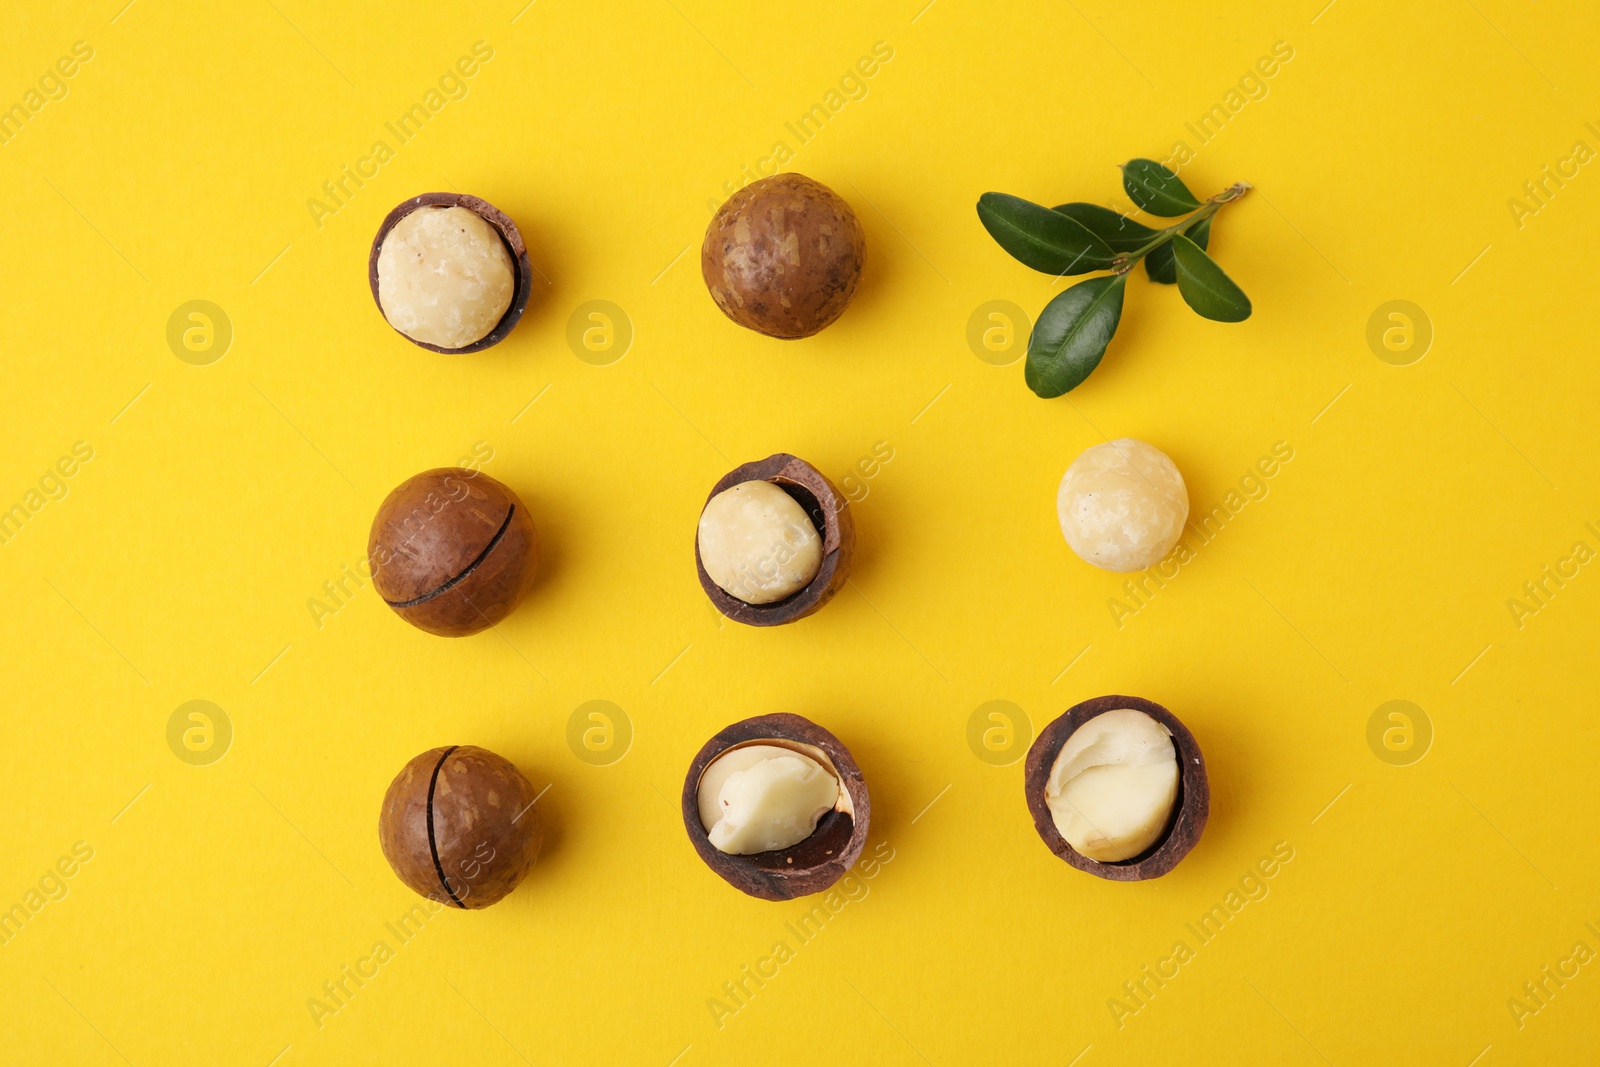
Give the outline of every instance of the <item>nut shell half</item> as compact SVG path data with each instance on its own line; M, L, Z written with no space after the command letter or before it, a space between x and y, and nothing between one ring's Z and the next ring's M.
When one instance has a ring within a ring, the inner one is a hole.
M535 802L538 792L512 762L477 746L452 746L426 751L408 762L391 784L385 796L379 822L380 845L388 862L402 882L419 894L454 908L481 909L505 897L522 881L536 861L542 842L542 828Z
M392 491L380 505L369 535L368 557L375 587L394 612L422 630L441 636L465 636L488 628L507 616L534 582L539 562L538 534L525 506L511 489L485 474L460 468L435 468L412 477Z
M731 885L749 895L768 900L786 900L821 892L832 886L855 864L867 840L871 810L865 778L847 748L828 730L799 715L780 713L750 718L723 728L701 748L689 767L682 793L682 815L690 841L705 864ZM808 838L786 849L743 855L726 854L712 845L699 817L698 788L705 770L725 752L740 745L761 742L789 742L822 752L846 791L853 814L835 810L824 815Z
M1209 815L1209 787L1203 757L1196 739L1183 723L1163 706L1139 697L1111 695L1091 699L1076 705L1045 727L1034 741L1026 757L1024 775L1025 798L1039 836L1054 854L1075 868L1108 880L1135 881L1156 878L1172 870L1197 844ZM1146 713L1170 730L1180 771L1173 819L1161 837L1145 852L1131 860L1109 863L1091 859L1076 851L1059 833L1044 797L1053 765L1064 744L1077 729L1095 716L1118 709L1133 709Z
M796 501L806 513L822 538L822 557L817 574L804 587L784 599L766 604L750 604L731 595L712 580L701 559L697 529L694 552L698 579L707 596L722 614L737 622L755 626L773 626L792 622L814 613L835 596L847 579L855 551L854 521L847 498L815 467L792 454L781 453L742 465L722 477L707 495L706 503L725 490L743 482L759 480L774 483Z
M858 219L846 201L824 185L796 172L759 179L736 192L717 212L708 227L702 247L702 277L717 306L735 323L778 339L797 339L815 334L836 320L845 311L857 287L864 261L865 236Z
M397 329L396 333L412 343L432 351L447 354L465 354L486 349L505 339L524 315L531 293L532 265L526 246L515 223L504 213L485 200L467 194L434 192L421 194L398 205L385 217L374 238L369 254L369 288L380 313L386 323L379 291L378 259L384 240L399 221L420 208L437 207L463 207L479 215L498 232L511 258L514 272L514 289L510 305L490 333L470 344L457 348L446 348L415 339Z

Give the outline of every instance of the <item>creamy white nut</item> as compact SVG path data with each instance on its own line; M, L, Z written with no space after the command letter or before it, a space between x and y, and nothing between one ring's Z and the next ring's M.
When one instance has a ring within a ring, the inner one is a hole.
M465 207L422 207L403 217L385 237L377 259L379 303L388 322L410 338L443 348L461 348L480 340L493 330L511 304L516 284L512 260L497 230L477 213Z
M1133 859L1156 842L1168 825L1177 797L1179 769L1170 730L1144 712L1129 708L1104 712L1080 726L1066 741L1052 766L1044 797L1058 831L1080 854L1103 863Z
M819 573L823 543L807 513L792 497L773 483L757 480L738 483L709 500L699 520L698 543L701 562L712 581L730 595L750 604L766 604L782 600L806 586Z
M1162 560L1176 545L1188 516L1188 495L1182 476L1168 456L1150 444L1130 437L1090 447L1077 457L1064 474L1058 490L1057 507L1061 529L1072 550L1087 562L1112 572L1140 571Z
M823 814L836 808L848 810L845 793L831 769L805 752L778 744L754 743L731 749L718 757L704 771L696 793L700 819L712 845L724 853L742 855L787 848L809 838Z

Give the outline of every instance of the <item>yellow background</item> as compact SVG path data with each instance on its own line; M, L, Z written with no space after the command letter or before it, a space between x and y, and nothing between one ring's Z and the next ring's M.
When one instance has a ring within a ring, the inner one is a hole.
M113 1L12 9L0 45L0 104L18 102L77 40L94 55L0 152L6 205L0 508L18 503L78 440L95 454L0 552L6 702L0 907L19 902L79 840L94 856L0 951L6 1061L90 1064L733 1063L818 1054L850 1063L1293 1063L1574 1063L1594 1056L1600 967L1591 962L1519 1026L1506 1002L1600 926L1594 665L1600 570L1592 561L1520 626L1506 603L1600 521L1593 282L1600 181L1586 166L1520 227L1507 202L1581 140L1600 148L1596 20L1588 5L1507 0L1164 5L875 2L814 11L689 0L412 5ZM1201 197L1244 179L1258 189L1218 217L1213 251L1257 309L1244 325L1207 323L1139 274L1105 364L1069 398L1045 402L967 347L968 316L1000 298L1035 314L1062 285L1007 258L972 210L981 191L1126 205L1113 164L1182 142L1196 151L1182 175ZM811 906L746 899L709 873L686 842L675 799L694 750L726 722L776 710L811 715L852 747L873 790L871 841L894 859L720 1029L707 1005ZM966 744L967 718L987 700L1014 700L1038 729L1077 701L1113 691L1162 701L1196 732L1210 765L1214 813L1199 847L1167 878L1125 886L1079 874L1045 851L1023 808L1020 767L982 763ZM548 559L535 593L497 632L449 642L407 627L366 586L317 626L307 602L360 558L375 505L410 473L469 455L477 441L535 514ZM393 773L419 750L478 743L513 758L545 794L546 854L524 886L487 912L436 916L319 1028L306 1005L415 904L376 847L377 805ZM738 462L791 450L840 480L881 441L893 450L855 505L861 548L851 586L818 616L772 632L721 622L696 584L689 540L707 487ZM819 337L781 344L732 326L708 299L695 263L709 206L780 141L859 212L870 250L854 306ZM447 359L401 340L372 307L364 261L379 219L406 196L442 188L481 194L517 220L545 281L510 340L483 354ZM1069 553L1053 514L1057 479L1080 449L1124 434L1152 441L1180 465L1198 517L1282 440L1295 456L1148 605L1117 627L1106 604L1123 583ZM319 229L307 205L480 40L494 58ZM1367 347L1367 318L1392 298L1423 307L1436 335L1420 363L1392 367ZM1392 767L1367 747L1367 718L1392 698L1416 702L1436 734L1421 762ZM625 308L636 337L620 362L591 366L567 346L567 317L594 298ZM622 760L594 767L567 748L568 715L595 698L624 708L636 736ZM235 734L220 762L191 767L167 748L167 718L193 698L223 707ZM235 334L220 362L187 365L166 344L167 317L192 298L222 306ZM1185 931L1281 841L1295 856L1208 946ZM881 40L894 54L806 145L786 130ZM1281 40L1294 54L1206 145L1186 130ZM1184 939L1196 957L1119 1028L1106 1002Z

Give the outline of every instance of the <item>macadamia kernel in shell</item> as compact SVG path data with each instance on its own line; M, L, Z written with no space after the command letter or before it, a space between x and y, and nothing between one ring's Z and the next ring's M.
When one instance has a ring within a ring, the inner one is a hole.
M699 784L697 796L701 820L712 845L726 854L743 855L789 848L813 834L821 817L841 803L842 790L838 779L821 762L793 748L770 744L751 744L729 750L708 766Z
M730 595L752 605L778 602L804 588L820 571L823 542L809 516L795 499L772 482L756 480L737 484L711 498L702 513L698 529L698 547L702 565L713 582Z
M490 334L510 307L515 291L515 267L498 231L480 215L464 206L421 207L402 218L384 238L377 260L379 303L389 324L412 339L443 348L463 348Z
M1188 516L1188 495L1182 476L1168 456L1147 442L1125 438L1087 448L1067 469L1058 488L1057 507L1061 529L1072 550L1086 562L1117 573L1142 570L1160 562L1176 545Z
M1143 711L1132 709L1109 710L1088 720L1071 734L1053 763L1044 797L1058 832L1079 853L1096 861L1114 863L1134 859L1158 841L1170 822L1177 798L1180 771L1170 730Z

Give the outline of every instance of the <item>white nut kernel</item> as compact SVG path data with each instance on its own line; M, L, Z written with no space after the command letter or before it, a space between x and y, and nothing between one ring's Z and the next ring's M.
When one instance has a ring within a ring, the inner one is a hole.
M457 206L420 208L403 217L385 237L377 259L379 302L388 323L412 339L443 348L460 348L475 343L491 333L511 304L516 286L512 261L498 231L475 211Z
M803 588L819 573L823 544L809 516L796 500L772 482L753 480L735 485L711 498L701 515L697 534L701 562L711 580L728 594L750 604L766 604L782 600Z
M1101 862L1119 862L1133 859L1153 845L1168 826L1177 797L1179 770L1170 730L1141 710L1119 709L1097 715L1072 732L1053 764L1044 796L1057 830L1079 854Z
M1188 495L1182 476L1169 457L1147 442L1126 438L1090 447L1077 457L1065 473L1058 488L1057 509L1062 532L1073 551L1087 562L1112 572L1140 571L1162 561L1178 542L1188 515Z
M787 848L809 838L823 815L833 809L848 810L839 780L828 767L799 750L776 744L754 743L732 749L718 757L705 769L696 792L701 822L713 846L727 854L744 855Z

